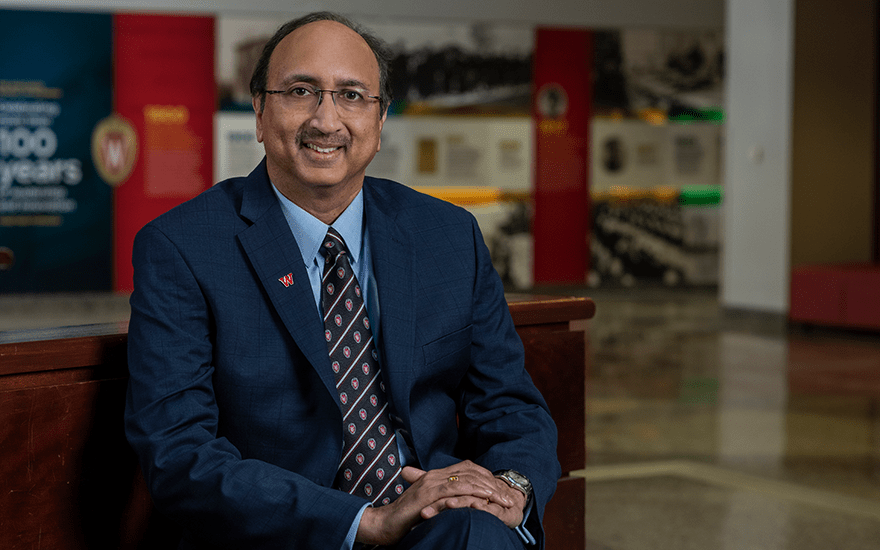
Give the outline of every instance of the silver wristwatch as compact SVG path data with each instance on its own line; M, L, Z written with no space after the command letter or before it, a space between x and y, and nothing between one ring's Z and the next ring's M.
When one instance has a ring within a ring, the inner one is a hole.
M494 477L501 479L513 488L522 492L528 501L532 493L532 486L529 480L523 475L513 470L501 470L494 473Z

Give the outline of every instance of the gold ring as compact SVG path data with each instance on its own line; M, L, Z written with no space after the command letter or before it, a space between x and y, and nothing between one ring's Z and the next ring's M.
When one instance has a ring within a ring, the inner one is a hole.
M460 478L456 475L454 475L448 477L448 481L451 482L457 481Z

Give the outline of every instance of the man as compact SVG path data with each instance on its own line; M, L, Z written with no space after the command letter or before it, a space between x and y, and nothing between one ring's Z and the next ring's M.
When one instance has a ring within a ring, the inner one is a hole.
M506 307L501 286L472 215L392 182L365 177L365 169L378 150L390 96L387 72L389 58L381 42L338 15L321 12L288 23L267 43L251 84L258 140L264 144L267 158L246 178L229 179L148 224L136 238L133 257L135 280L129 336L130 379L125 430L139 458L156 506L183 527L182 548L347 548L378 545L394 548L543 548L541 518L560 472L555 455L556 431L545 404L523 368L523 351Z

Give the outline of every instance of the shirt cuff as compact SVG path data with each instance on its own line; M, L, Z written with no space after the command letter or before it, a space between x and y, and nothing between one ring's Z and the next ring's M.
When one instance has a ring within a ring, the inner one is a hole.
M352 550L355 542L359 525L366 508L372 506L369 502L363 505L355 518L349 530L346 538L340 550Z
M525 525L532 511L534 498L530 497L523 513L523 521L516 527L514 529L523 542L527 545L535 545L537 541L533 535L528 530Z

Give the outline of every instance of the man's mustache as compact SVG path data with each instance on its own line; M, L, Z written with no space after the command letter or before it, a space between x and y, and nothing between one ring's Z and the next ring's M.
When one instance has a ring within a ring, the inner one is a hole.
M310 142L318 146L327 148L332 147L345 147L349 146L351 141L349 136L344 136L336 134L328 134L312 128L307 130L302 130L296 135L297 142L301 145L306 142Z

